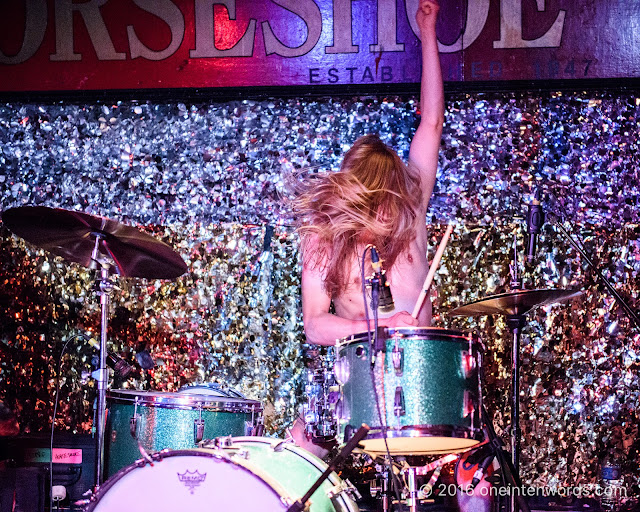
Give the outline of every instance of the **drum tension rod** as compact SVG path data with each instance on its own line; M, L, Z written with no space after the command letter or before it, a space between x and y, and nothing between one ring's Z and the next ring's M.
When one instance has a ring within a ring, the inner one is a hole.
M198 409L199 415L199 419L194 419L194 443L198 444L203 441L204 436L205 422L202 418L202 406L203 405L199 404Z
M393 367L395 371L395 375L399 377L403 375L404 357L404 349L400 348L396 338L396 343L392 352L392 357Z

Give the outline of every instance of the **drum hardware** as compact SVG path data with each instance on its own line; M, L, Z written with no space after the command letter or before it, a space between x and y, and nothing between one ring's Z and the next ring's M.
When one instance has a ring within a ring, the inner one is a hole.
M394 348L392 352L392 357L393 367L395 371L396 376L400 377L403 373L404 361L404 349L400 348L397 339Z
M301 512L305 509L310 498L328 477L343 463L346 458L357 446L360 441L367 435L369 428L366 424L362 425L331 462L322 474L313 484L309 490L299 499L288 508L286 512Z
M424 476L433 471L451 462L458 460L461 456L457 454L449 454L430 463L423 466L416 467L416 474L419 476Z
M418 499L425 499L430 497L433 491L433 488L436 484L441 475L442 465L440 465L434 469L432 474L428 482L421 487L418 492ZM417 469L415 474L419 474L417 471Z
M512 413L511 417L512 431L512 462L515 468L519 468L520 440L519 415L520 344L522 328L525 324L525 315L537 306L566 302L583 294L581 291L556 289L541 289L527 290L521 289L510 292L487 297L453 309L449 314L455 316L477 316L495 314L502 314L506 316L507 322L512 334Z
M362 496L357 489L349 480L343 480L342 482L336 485L331 489L327 492L327 496L331 499L342 494L346 494L354 501L361 500Z
M389 511L389 499L390 494L389 481L389 475L388 470L381 472L380 476L379 485L375 484L370 484L370 493L372 497L380 499L383 511Z
M340 407L339 403L340 391L338 376L339 372L333 368L334 357L329 355L319 357L319 367L308 371L305 392L307 400L303 407L303 415L305 422L305 432L308 438L320 441L326 441L334 439L337 434L337 425L336 418Z
M224 449L231 448L233 444L232 440L232 436L221 436L223 437L219 437L215 438L212 442L214 447L220 449Z
M199 418L194 420L194 444L198 444L203 441L204 433L205 423L202 417L202 408L199 404L198 410ZM246 421L245 423L245 432L246 430Z
M454 316L470 316L496 314L503 314L506 318L507 324L512 334L511 408L511 462L515 481L519 480L520 444L521 431L519 418L520 404L520 350L521 332L526 323L525 318L526 314L536 307L548 304L561 303L582 295L582 291L570 290L542 289L524 289L522 276L519 272L519 261L517 245L517 234L514 232L513 253L513 259L510 265L511 283L511 292L486 297L459 307L449 313ZM540 228L544 218L539 208L534 216L530 210L528 217L530 238L528 259L531 263L535 246L536 231ZM518 506L523 507L524 500L515 498L520 493L512 493L511 500L511 512L516 512ZM530 226L534 219L540 226ZM486 415L483 407L482 414Z
M406 413L404 396L402 386L398 386L395 390L394 401L394 405L393 409L395 417L404 416Z
M96 453L95 485L99 486L103 479L106 407L106 395L108 380L106 344L110 297L113 286L110 276L114 273L122 277L137 277L161 279L174 279L186 272L187 266L180 256L168 245L137 229L109 219L75 211L38 206L25 206L8 209L2 213L3 223L14 233L29 242L53 254L93 270L100 269L100 275L96 279L96 289L101 305L101 327L99 368L94 373L97 383L97 406L95 426L97 448Z
M406 470L406 475L408 483L408 489L409 493L407 501L407 505L411 512L417 512L418 500L418 490L416 484L416 467L411 467Z

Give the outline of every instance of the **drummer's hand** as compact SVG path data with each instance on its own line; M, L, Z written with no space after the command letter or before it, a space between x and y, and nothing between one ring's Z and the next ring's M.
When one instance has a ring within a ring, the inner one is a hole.
M390 327L395 327L418 326L418 320L413 317L409 312L405 311L401 311L392 316L385 320L385 326Z
M416 20L421 33L423 35L432 31L435 32L435 27L439 8L439 4L437 0L421 0L416 15Z

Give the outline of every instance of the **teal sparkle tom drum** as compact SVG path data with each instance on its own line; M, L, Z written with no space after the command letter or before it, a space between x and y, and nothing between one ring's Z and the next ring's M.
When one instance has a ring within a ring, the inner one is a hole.
M459 331L436 328L407 327L383 329L385 350L376 355L373 367L367 333L361 333L339 340L336 345L335 377L341 386L340 400L336 412L341 437L345 442L364 422L372 428L362 443L366 451L375 454L386 453L384 438L385 429L390 454L411 455L446 453L463 451L477 444L482 437L481 421L480 345L470 336ZM375 392L372 380L372 370L375 378Z
M149 454L165 449L179 450L198 447L202 441L224 436L253 435L262 418L262 407L260 402L243 398L239 394L212 387L188 387L179 393L130 390L111 390L107 392L107 414L105 459L105 475L110 476L141 458L138 441Z

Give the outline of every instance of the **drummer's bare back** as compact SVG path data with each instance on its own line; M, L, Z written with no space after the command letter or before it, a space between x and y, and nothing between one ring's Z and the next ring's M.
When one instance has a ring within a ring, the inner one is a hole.
M416 239L411 243L407 252L397 258L393 268L388 269L383 265L387 272L387 280L390 285L395 306L393 311L379 314L380 318L390 317L401 311L412 313L428 272L429 267L426 257L426 232L418 234ZM339 296L332 299L335 309L335 314L340 317L352 320L360 320L365 319L364 301L362 297L359 261L353 260L351 266L348 289ZM427 297L418 315L418 325L428 327L431 323L431 304Z

